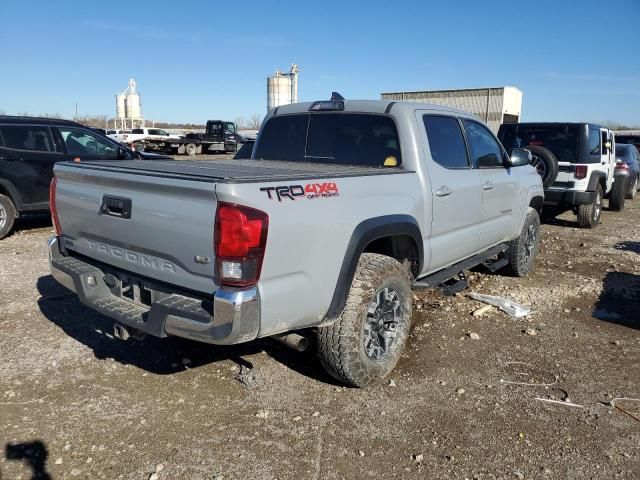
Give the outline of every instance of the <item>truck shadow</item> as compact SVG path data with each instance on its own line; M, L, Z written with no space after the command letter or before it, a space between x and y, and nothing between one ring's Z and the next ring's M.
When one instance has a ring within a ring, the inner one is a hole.
M640 275L621 272L608 272L605 277L603 283L603 289L591 315L600 320L640 330Z
M92 349L96 358L101 359L111 358L119 363L133 365L154 374L167 375L182 371L187 367L191 369L229 359L241 366L252 368L252 363L243 357L262 352L295 371L310 378L325 383L338 385L323 369L314 355L314 348L302 353L296 352L271 339L259 339L255 341L231 346L219 346L191 341L177 337L159 338L148 336L142 341L132 340L122 341L112 337L113 321L82 304L75 295L57 283L50 275L38 278L37 287L41 297L38 301L39 309L47 319L58 326L68 335Z
M48 451L44 443L40 440L30 441L32 442L20 443L7 443L5 448L6 460L13 461L23 461L31 470L31 480L49 480L52 478L46 469L46 463L48 456ZM2 477L0 472L0 479Z
M615 249L625 251L629 251L633 252L637 254L640 254L640 242L634 241L625 241L617 243L614 247Z

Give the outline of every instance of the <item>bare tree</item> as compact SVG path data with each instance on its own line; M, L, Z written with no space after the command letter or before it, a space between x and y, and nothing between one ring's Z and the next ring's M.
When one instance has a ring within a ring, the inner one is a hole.
M234 119L234 123L236 124L236 128L239 129L246 129L247 127L247 119L246 121L245 117L239 116Z
M249 118L248 125L247 124L248 129L257 130L259 129L262 121L262 116L259 114L254 114Z

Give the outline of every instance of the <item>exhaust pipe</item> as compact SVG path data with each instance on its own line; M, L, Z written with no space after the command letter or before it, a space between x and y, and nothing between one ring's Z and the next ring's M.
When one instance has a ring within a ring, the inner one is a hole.
M285 333L281 334L277 334L270 337L299 352L303 352L307 349L309 344L309 340L305 337L301 335L294 333Z
M113 334L115 338L125 341L131 338L139 341L143 340L146 334L139 330L127 327L119 323L114 323L114 329Z

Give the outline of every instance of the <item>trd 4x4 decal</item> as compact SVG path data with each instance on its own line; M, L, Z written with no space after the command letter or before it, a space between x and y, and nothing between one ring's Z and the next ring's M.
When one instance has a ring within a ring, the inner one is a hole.
M281 202L285 199L295 200L299 198L305 197L309 199L323 198L339 196L339 190L337 184L332 182L326 183L312 183L304 185L299 185L277 186L260 188L260 191L266 192L269 199L276 199Z

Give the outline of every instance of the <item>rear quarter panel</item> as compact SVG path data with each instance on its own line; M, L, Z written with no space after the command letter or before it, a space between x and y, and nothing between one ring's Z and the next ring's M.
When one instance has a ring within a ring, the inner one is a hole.
M414 216L423 234L431 223L423 224L427 217L420 194L419 177L413 173L315 180L291 181L280 183L218 184L216 190L217 201L235 202L264 211L269 214L269 230L264 261L258 286L261 304L261 327L259 336L265 336L280 332L320 324L325 317L334 293L349 241L357 225L363 221L378 216L401 214ZM336 183L339 195L311 198L302 195L294 200L285 197L280 200L274 195L270 198L261 188L283 185L296 185Z

